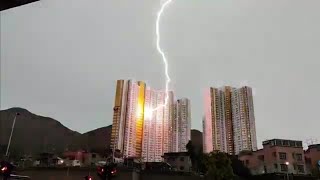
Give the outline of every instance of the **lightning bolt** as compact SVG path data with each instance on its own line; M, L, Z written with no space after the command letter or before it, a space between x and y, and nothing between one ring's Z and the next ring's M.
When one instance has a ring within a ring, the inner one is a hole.
M160 44L160 38L161 40L160 33L160 23L161 17L163 13L167 6L171 5L169 4L174 0L166 0L161 6L161 7L157 14L156 25L156 45L158 53L161 55L164 66L166 79L165 86L165 94L166 92L165 103L161 105L152 110L154 111L158 109L167 105L168 104L169 96L169 92L168 94L169 88L169 84L171 80L169 75L168 68L168 62L164 52L161 47Z

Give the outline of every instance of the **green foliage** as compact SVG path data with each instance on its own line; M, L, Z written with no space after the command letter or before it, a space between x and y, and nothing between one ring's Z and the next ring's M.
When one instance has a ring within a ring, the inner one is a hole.
M192 141L189 141L186 146L187 151L190 157L193 168L194 167L196 159L195 149L192 143Z
M248 178L252 176L250 171L238 158L238 156L235 156L229 155L229 159L230 158L232 163L232 167L233 171L236 176L241 177Z
M188 153L190 156L194 154L194 147L191 140L190 139L186 146L186 148L188 152Z
M207 168L205 164L207 156L207 155L203 153L202 149L201 149L197 158L197 162L196 160L197 164L196 167L196 171L199 172L203 173L207 172Z
M231 161L229 157L226 153L216 152L212 152L204 156L204 164L207 170L206 177L213 180L232 180L234 177L233 171L231 165Z
M192 165L193 170L197 172L204 172L206 171L206 167L205 167L203 162L204 158L203 149L201 148L197 148L192 144L192 140L191 142L190 140L186 146L186 148L190 157Z
M243 177L247 178L251 176L250 170L246 167L243 164L240 160L238 160L237 156L232 156L225 153L219 152L212 152L208 154L204 154L202 148L197 148L193 145L191 141L190 140L186 146L186 147L192 163L192 167L195 172L198 172L205 173L208 179L217 180L227 180L232 179L236 176L239 177Z

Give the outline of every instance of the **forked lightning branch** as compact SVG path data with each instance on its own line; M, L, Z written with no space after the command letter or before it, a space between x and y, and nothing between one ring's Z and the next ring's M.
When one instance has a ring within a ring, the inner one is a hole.
M165 84L165 93L166 91L165 103L161 105L160 105L151 111L154 111L158 109L167 105L169 97L169 92L168 94L169 88L169 84L171 80L169 75L168 68L168 62L164 52L160 45L160 38L161 40L160 31L160 21L164 11L170 4L173 0L166 0L161 6L161 7L157 14L156 25L156 44L157 50L161 56L164 64L165 74L166 79Z

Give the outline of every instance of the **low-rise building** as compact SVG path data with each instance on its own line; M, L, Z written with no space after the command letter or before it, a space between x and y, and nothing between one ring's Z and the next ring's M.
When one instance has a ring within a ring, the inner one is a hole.
M174 152L170 153L164 153L163 158L166 163L170 164L173 169L173 170L187 172L191 171L192 166L190 157L187 152Z
M320 144L316 144L308 146L308 148L305 152L305 160L307 168L311 171L310 172L318 169L320 172Z
M37 162L33 165L44 167L51 167L56 166L56 160L58 156L53 153L45 152L44 153L40 153L37 158L36 161Z
M268 140L263 142L263 149L251 152L243 152L239 154L239 158L251 171L253 175L268 173L278 173L301 174L308 174L306 167L303 148L302 141L289 140L281 139L274 139Z
M91 153L86 151L77 151L73 152L71 151L67 151L69 152L64 152L63 155L65 159L66 162L73 162L75 160L79 161L82 167L83 166L87 166L94 165L98 162L102 160L102 158L99 154L95 153Z

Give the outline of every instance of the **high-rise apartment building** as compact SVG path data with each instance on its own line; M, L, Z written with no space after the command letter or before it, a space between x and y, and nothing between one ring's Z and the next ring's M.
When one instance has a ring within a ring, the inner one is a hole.
M205 125L204 133L206 144L207 147L203 147L205 152L210 152L214 150L225 152L227 151L226 136L225 114L224 103L224 98L225 98L222 90L217 88L211 88L205 91L205 122L204 127Z
M257 146L256 131L255 124L254 109L253 105L252 88L246 86L238 89L233 88L232 93L232 100L231 100L233 112L232 117L233 115L234 149L235 153L237 154L242 151L245 150L257 150Z
M185 147L190 139L191 133L190 101L187 99L182 99L175 102L173 92L169 91L167 104L164 107L166 96L166 91L155 90L146 86L145 82L128 80L118 80L116 90L114 111L111 141L111 148L114 150L119 150L123 153L124 157L132 157L141 158L142 161L147 162L158 162L163 160L161 156L165 153L170 152L175 152L186 151Z
M224 93L224 106L225 124L226 138L227 150L226 152L230 154L234 154L234 135L233 130L232 111L232 89L230 86L226 86L222 88L222 89Z
M115 99L113 111L114 111L113 115L113 119L111 137L111 149L116 150L116 149L121 150L123 150L124 131L125 125L125 117L127 102L127 83L123 80L119 80L117 81Z
M149 86L146 90L145 99L145 105L144 128L143 134L142 155L142 162L157 162L162 161L162 157L161 157L164 153L169 152L169 146L171 143L170 138L171 136L170 125L172 121L173 114L173 110L172 108L174 96L173 97L173 92L169 92L168 102L166 106L161 105L165 104L166 92L162 91L152 90Z
M142 137L143 129L145 93L145 83L140 81L137 82L129 80L127 81L122 80L118 80L116 90L114 111L113 120L112 132L111 137L111 148L114 150L118 149L122 152L124 156L129 157L140 157L141 155Z
M187 151L186 146L189 141L191 138L191 109L190 100L186 98L182 98L184 99L179 99L175 102L174 115L174 119L172 129L172 134L171 139L172 137L172 143L171 152L185 152Z
M203 122L204 144L204 152L210 152L216 150L229 153L230 154L237 154L243 150L257 150L256 140L255 123L253 107L252 91L250 87L234 88L227 86L220 88L210 88L205 91L205 114Z

